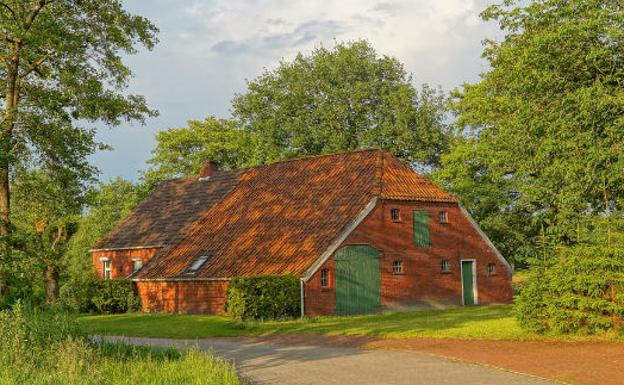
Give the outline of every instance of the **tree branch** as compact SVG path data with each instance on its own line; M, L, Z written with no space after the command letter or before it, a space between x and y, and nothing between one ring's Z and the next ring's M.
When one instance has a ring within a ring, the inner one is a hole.
M0 6L6 9L11 13L14 20L18 20L17 19L16 15L13 9L5 3L4 2L0 2Z
M49 53L44 55L43 56L33 63L34 62L28 61L29 68L19 77L22 79L26 77L31 73L36 71L39 75L43 77L45 75L40 71L40 67L44 62L52 57L52 54Z

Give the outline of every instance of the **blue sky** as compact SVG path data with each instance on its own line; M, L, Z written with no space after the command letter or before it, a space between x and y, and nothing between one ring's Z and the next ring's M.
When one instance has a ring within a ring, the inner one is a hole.
M113 128L102 127L98 131L98 139L112 145L114 150L97 153L90 159L101 171L100 179L105 181L118 176L136 180L155 144L154 133L169 128L184 127L189 119L202 119L207 116L228 117L231 98L234 94L245 90L245 80L255 78L265 68L275 67L281 59L288 60L300 51L307 52L318 45L331 46L334 40L345 41L363 38L369 40L379 53L393 55L405 64L417 84L426 82L449 90L467 81L472 83L487 67L481 56L481 41L496 34L495 25L481 21L477 15L489 2L480 0L396 0L380 1L358 0L176 0L126 0L125 5L129 11L148 17L160 28L160 42L154 50L127 57L126 62L135 74L129 92L145 95L150 106L159 110L160 116L147 120L146 125L126 124Z

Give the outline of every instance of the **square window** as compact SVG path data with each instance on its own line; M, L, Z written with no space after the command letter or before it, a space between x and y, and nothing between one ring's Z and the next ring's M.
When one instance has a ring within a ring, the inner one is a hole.
M133 269L133 273L138 271L143 266L143 262L142 259L136 258L134 259L132 259Z
M448 212L446 211L440 211L438 214L438 219L440 223L448 223Z
M391 209L391 220L394 221L400 221L400 210L395 208L396 209Z
M329 288L329 271L328 269L325 269L321 270L321 278L320 276L321 283L321 287L324 288Z
M445 272L450 272L450 267L449 260L442 260L441 263L441 271L447 273Z
M495 274L495 265L492 263L491 263L487 265L487 272L490 276L491 275Z
M392 264L392 268L393 274L399 274L403 273L402 263L403 262L399 260L395 260Z

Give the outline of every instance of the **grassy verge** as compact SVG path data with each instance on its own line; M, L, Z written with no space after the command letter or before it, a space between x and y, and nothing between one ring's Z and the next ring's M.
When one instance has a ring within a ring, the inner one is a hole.
M209 385L236 385L241 383L234 368L227 363L210 355L193 349L185 351L130 346L124 344L94 343L81 334L70 318L62 314L52 314L24 311L19 307L9 311L0 312L0 385L22 384L41 385L145 385L152 384L169 385L186 384Z
M236 323L225 317L198 315L147 314L139 313L112 315L84 316L78 320L86 332L93 334L172 338L190 338L255 335L292 334L352 335L363 336L396 337L400 338L413 337L500 339L526 339L538 337L519 328L512 314L510 305L469 307L446 310L409 312L347 317L322 317L304 320L297 320L278 322L262 322Z

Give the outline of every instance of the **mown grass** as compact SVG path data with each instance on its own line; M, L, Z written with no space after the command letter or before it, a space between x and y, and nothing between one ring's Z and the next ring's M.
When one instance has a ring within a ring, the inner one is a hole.
M82 316L78 321L87 333L93 334L173 338L189 338L283 334L309 334L393 337L401 338L414 337L495 339L522 339L538 337L520 328L512 314L512 305L496 305L459 308L434 311L420 311L345 317L321 317L302 320L237 323L225 317L202 315L182 315L137 313L114 315Z
M241 383L234 367L219 359L195 349L183 351L145 347L138 347L117 343L95 343L84 336L67 315L25 311L18 306L11 311L0 312L0 384L5 385L23 384L36 385L146 385L150 384L169 385L179 384L208 385L235 385Z

